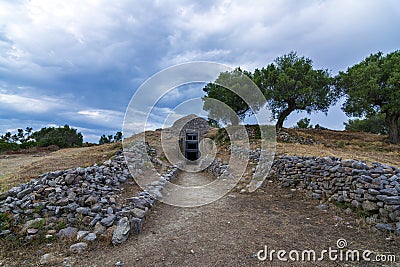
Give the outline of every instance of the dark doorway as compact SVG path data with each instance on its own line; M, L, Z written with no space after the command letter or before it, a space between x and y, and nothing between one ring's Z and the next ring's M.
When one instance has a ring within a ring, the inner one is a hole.
M192 133L186 133L185 140L185 155L186 159L190 161L194 161L198 159L199 158L198 139L198 134L196 133L190 132Z
M198 159L197 154L196 152L186 152L186 159L192 161L194 161Z

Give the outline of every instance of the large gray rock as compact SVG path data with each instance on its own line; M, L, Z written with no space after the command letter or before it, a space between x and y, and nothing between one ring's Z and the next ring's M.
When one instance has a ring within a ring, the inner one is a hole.
M142 230L143 224L143 219L133 217L132 219L131 217L131 229L133 230L134 234L140 234Z
M380 193L385 195L396 196L398 195L398 193L396 189L394 188L386 188L388 189L384 189L380 190Z
M400 205L400 196L391 196L379 195L378 194L377 199L382 200L385 204L392 205Z
M117 225L113 233L112 239L112 243L115 245L120 244L126 241L129 236L130 230L131 230L131 226L129 221L127 217L124 217L119 220Z
M390 224L379 223L375 225L376 228L383 231L394 231L395 229L395 227L394 226Z
M23 190L17 194L17 198L21 199L28 194L32 192L32 188L28 188Z

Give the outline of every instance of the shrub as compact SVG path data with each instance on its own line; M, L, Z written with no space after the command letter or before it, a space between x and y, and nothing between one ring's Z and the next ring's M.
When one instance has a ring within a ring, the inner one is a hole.
M303 129L312 128L312 125L310 125L310 119L308 118L303 118L299 120L296 125L295 128Z
M32 134L31 137L36 140L37 146L46 147L51 145L55 145L61 148L74 147L82 147L83 138L82 134L77 132L77 129L71 128L67 125L64 126L56 128L52 127L46 128L46 127Z

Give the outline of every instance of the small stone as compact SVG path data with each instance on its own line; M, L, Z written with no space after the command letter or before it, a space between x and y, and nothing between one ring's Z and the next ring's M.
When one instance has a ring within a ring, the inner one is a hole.
M30 228L26 230L27 234L32 235L38 233L38 229L32 228Z
M53 253L49 253L45 254L41 257L40 262L41 265L49 264L53 264L57 263L58 259Z
M321 204L317 206L316 207L316 208L322 211L324 211L328 210L329 206L326 204Z
M380 200L383 200L385 204L392 205L400 205L400 196L385 196L379 195L376 197ZM382 196L381 199L380 199L377 197Z
M65 182L68 186L69 185L73 183L75 179L75 175L71 174L67 174L65 178Z
M344 213L345 211L345 214L352 214L353 212L351 208L346 208L348 209L345 209Z
M379 208L376 203L375 203L367 200L363 202L362 205L363 209L368 211L372 211L380 209Z
M112 215L107 216L109 217L104 218L100 221L102 225L103 225L107 227L111 226L116 218L116 215L112 214Z
M65 228L60 230L57 234L58 237L61 238L70 238L75 235L77 234L78 229L74 227L67 227Z
M9 230L3 230L0 232L0 236L6 236L10 234L12 232Z
M33 225L38 224L44 222L44 219L42 218L35 218L37 219L27 221L22 228L20 232L23 233L24 233L28 230L26 229L32 228Z
M108 229L104 226L99 222L98 221L95 225L93 232L98 235L100 235L104 233L104 232Z
M108 207L106 213L109 214L109 215L114 213L114 212L112 207Z
M98 202L98 201L97 197L93 196L89 196L85 201L85 205L90 206Z
M79 240L83 238L91 232L88 231L78 231L77 234L77 240Z
M356 200L352 200L351 203L352 206L356 208L359 208L361 206L360 202Z
M68 205L69 201L70 200L66 197L64 198L62 198L55 203L55 204L59 206L63 206Z
M316 199L321 199L322 198L322 194L316 193L312 193L312 197Z
M74 253L82 253L87 247L88 246L87 243L81 242L79 243L77 243L70 246L69 250Z
M77 209L76 207L76 212L81 214L86 215L90 212L90 209L86 207L78 207Z
M85 242L86 241L92 242L95 241L97 237L96 234L92 233L87 234L84 238Z
M138 208L134 208L132 211L133 215L138 218L144 218L146 214L146 211Z
M102 207L101 205L97 204L96 204L91 207L91 211L96 213L101 211Z

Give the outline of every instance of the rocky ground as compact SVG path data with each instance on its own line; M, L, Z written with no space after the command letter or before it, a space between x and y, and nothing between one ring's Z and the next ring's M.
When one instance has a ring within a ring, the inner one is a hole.
M258 260L256 253L266 245L270 249L298 250L311 249L318 251L331 247L335 249L337 240L343 238L348 242L348 249L370 250L375 253L396 254L399 260L400 241L397 237L383 234L373 229L365 228L360 219L353 213L348 213L334 206L321 207L317 201L305 196L303 192L281 188L278 183L268 183L264 190L251 194L232 193L211 204L196 208L182 208L159 204L147 218L142 233L118 247L96 247L81 254L75 263L80 266L265 266L391 266L375 262L346 262L325 260L321 262L279 262L276 257L272 262Z

